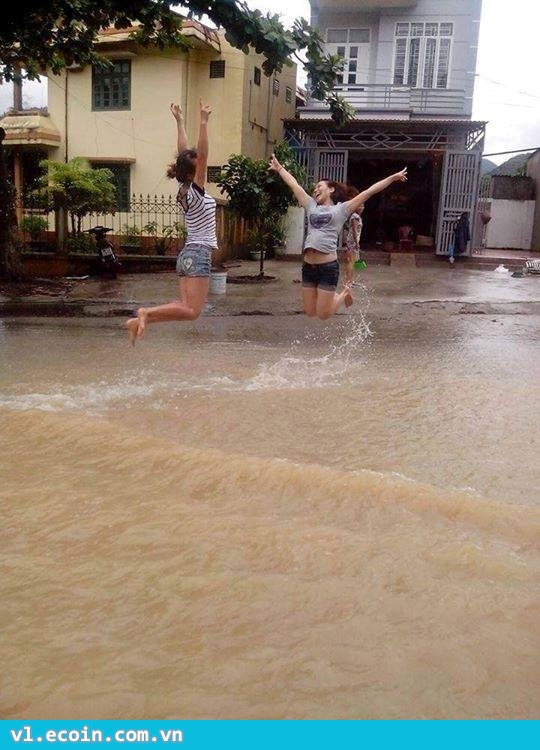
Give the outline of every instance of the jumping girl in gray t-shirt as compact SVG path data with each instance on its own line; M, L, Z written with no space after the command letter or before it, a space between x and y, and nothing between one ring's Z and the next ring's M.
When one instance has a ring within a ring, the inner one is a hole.
M309 196L296 180L279 162L273 154L269 166L270 171L275 171L290 188L298 202L306 211L308 228L304 246L304 262L302 268L302 295L304 311L310 317L316 317L322 320L328 319L345 303L348 307L353 302L350 288L347 284L341 293L336 292L339 274L339 265L337 259L337 251L338 241L345 222L351 214L359 210L370 197L384 190L395 182L405 182L407 178L407 168L376 183L350 200L345 200L345 186L328 180L320 180L315 187L313 197Z

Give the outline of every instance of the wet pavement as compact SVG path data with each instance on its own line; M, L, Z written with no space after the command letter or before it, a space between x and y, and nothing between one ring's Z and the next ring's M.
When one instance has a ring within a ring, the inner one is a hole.
M443 309L452 313L469 314L540 314L540 277L528 276L516 279L509 273L446 267L372 266L359 274L358 298L370 297L370 313L396 313L395 307L408 306L430 310ZM137 307L159 304L175 299L177 287L174 273L124 275L115 281L87 279L81 280L69 279L51 282L36 280L33 294L28 294L29 286L25 285L0 296L0 316L41 315L57 316L110 317L128 315ZM210 295L205 315L214 316L261 315L293 315L301 313L300 290L300 265L292 262L268 261L264 270L276 279L263 284L246 284L228 283L226 295ZM240 267L229 270L229 277L258 273L258 263L243 262Z

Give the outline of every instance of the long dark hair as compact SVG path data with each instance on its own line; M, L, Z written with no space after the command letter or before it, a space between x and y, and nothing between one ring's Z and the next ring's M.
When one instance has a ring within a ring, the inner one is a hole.
M195 172L193 160L197 158L197 153L196 149L188 149L184 149L178 156L175 162L169 165L167 169L167 176L171 179L177 179L178 183L192 182Z
M331 194L331 198L334 204L344 202L348 200L348 186L343 183L330 180L322 178L324 179L320 180L326 182L329 188L333 188L333 193Z

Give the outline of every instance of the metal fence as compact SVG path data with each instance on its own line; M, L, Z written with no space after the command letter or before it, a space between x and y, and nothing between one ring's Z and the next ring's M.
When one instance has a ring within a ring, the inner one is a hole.
M128 210L105 214L89 214L82 219L81 228L84 232L99 223L112 228L112 233L129 243L136 237L167 237L173 228L181 234L184 226L184 215L179 205L173 196L132 194L130 198Z
M125 252L151 255L156 254L175 254L185 238L185 227L184 214L173 195L131 194L129 202L129 210L103 214L88 214L80 220L80 231L84 232L97 225L108 226L111 230L110 239ZM247 223L229 211L224 201L217 201L217 231L219 251L218 256L219 261L241 256L246 240L246 234L250 227ZM45 211L36 200L28 196L17 196L17 210L20 224L23 217L38 216L47 221L47 229L42 231L42 240L47 232L49 241L54 243L55 219L54 212ZM72 222L68 219L68 232L73 234Z

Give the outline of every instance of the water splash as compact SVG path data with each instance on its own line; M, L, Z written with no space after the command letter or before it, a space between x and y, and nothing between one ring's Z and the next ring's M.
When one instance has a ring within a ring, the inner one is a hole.
M290 390L339 386L354 381L361 375L370 351L370 344L373 336L367 316L371 297L364 286L360 290L362 299L352 314L339 316L326 325L317 324L300 339L294 340L285 354L272 361L273 349L258 342L244 342L250 351L262 360L255 366L255 370L236 377L218 374L206 375L167 371L159 372L159 363L153 362L151 368L142 368L114 377L78 384L68 382L50 383L42 392L29 391L28 386L18 383L11 392L0 393L0 406L19 411L34 410L53 412L75 412L100 413L119 404L125 404L127 409L149 400L154 409L170 408L170 400L194 392L205 392L213 394L275 390ZM225 347L225 343L216 341L212 346Z
M310 358L301 353L305 350L306 341L294 341L291 346L291 352L282 357L275 364L260 363L258 373L245 383L244 389L248 391L274 389L318 388L343 384L343 378L354 379L365 364L369 351L369 345L373 335L364 312L360 311L357 315L346 316L331 328L327 328L321 337L320 332L310 332L306 338L308 342L317 343L319 350L323 346L323 353Z

